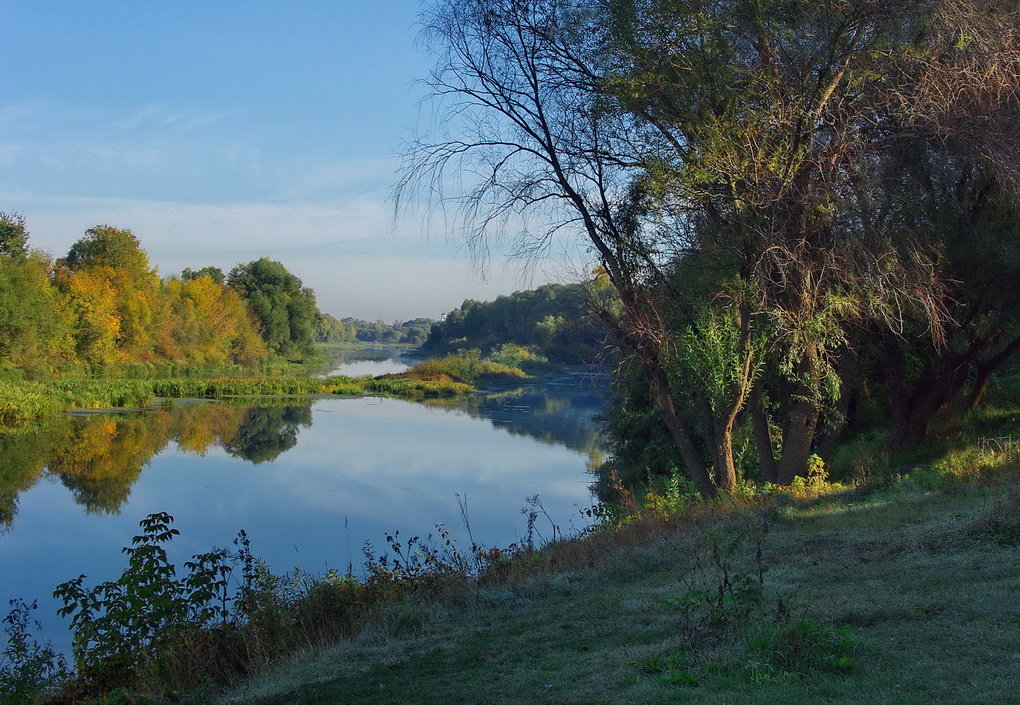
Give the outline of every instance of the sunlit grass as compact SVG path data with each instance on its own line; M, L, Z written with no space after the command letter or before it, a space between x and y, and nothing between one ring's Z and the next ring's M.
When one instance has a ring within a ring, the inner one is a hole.
M10 423L73 410L147 407L158 397L215 399L238 396L383 395L407 398L435 397L462 394L473 391L474 387L448 378L424 379L411 375L395 375L382 378L337 376L322 378L295 376L249 376L239 377L136 379L72 378L49 381L0 381L0 423Z

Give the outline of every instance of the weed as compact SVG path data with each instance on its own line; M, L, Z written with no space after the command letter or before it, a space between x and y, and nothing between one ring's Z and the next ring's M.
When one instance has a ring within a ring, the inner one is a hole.
M29 604L21 600L10 600L11 609L3 621L8 644L0 655L0 702L4 705L18 705L34 702L37 696L59 685L67 676L67 665L63 657L48 644L41 645L31 636L30 628L40 629L39 623L30 616L37 607L36 601Z
M502 379L519 379L528 376L517 364L512 364L516 358L522 358L523 353L511 351L501 357L504 363L491 358L483 358L478 349L462 350L463 351L440 358L430 359L416 365L408 371L407 376L412 378L435 379L444 377L455 381L473 384L479 381L494 381Z
M102 583L92 588L84 588L84 575L60 584L53 594L65 603L58 613L70 617L73 639L72 649L79 676L103 688L129 683L134 670L160 653L160 648L199 628L226 624L230 615L228 581L232 568L227 563L227 551L217 550L196 556L185 565L189 573L179 580L163 545L180 533L171 526L173 518L164 512L150 515L140 523L143 533L133 538L132 545L123 549L128 557L128 567L117 580Z
M775 667L787 671L803 672L812 670L834 673L848 673L854 669L853 655L855 646L848 629L838 629L812 618L787 616L774 624L764 625L759 633L748 640L749 645Z

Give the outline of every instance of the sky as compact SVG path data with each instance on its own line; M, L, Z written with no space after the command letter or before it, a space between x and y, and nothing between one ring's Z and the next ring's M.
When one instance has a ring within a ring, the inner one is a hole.
M33 245L59 257L92 226L104 224L132 230L163 277L210 264L224 269L265 256L278 260L316 291L321 309L335 315L392 321L424 316L436 318L468 298L483 300L550 281L569 281L577 257L554 247L553 257L532 267L504 255L510 246L495 246L487 266L479 269L462 239L441 229L442 218L430 217L424 206L395 216L391 193L398 176L400 150L428 112L421 107L430 60L418 37L419 0L384 0L375 3L347 0L175 0L0 0L4 39L0 46L0 211L25 215Z

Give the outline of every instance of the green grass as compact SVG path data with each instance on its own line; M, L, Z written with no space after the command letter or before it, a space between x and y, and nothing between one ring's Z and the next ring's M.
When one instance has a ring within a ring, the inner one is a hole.
M965 483L946 493L907 484L863 495L846 492L771 510L763 557L764 577L761 599L749 597L749 613L713 624L708 603L721 578L712 554L720 554L731 578L757 577L756 547L762 519L758 512L741 510L693 515L679 524L660 521L549 548L531 562L557 564L556 570L523 570L480 588L457 604L423 601L402 603L362 635L330 650L307 654L231 693L222 702L269 703L553 703L830 704L1014 703L1020 637L1020 568L1018 564L1020 485L1015 474L991 484ZM738 533L747 537L741 542L727 542Z
M472 349L445 356L445 357L426 360L412 367L407 374L424 379L435 379L446 378L471 384L482 382L494 382L508 380L519 380L528 376L519 366L521 360L505 355L502 361L482 357L477 349Z
M221 398L235 396L340 395L383 395L414 399L444 397L474 392L476 383L519 380L528 376L519 367L480 357L476 349L420 363L406 372L378 377L313 377L301 374L237 374L210 376L176 375L156 378L149 374L136 377L69 377L46 381L37 381L0 378L0 424L8 424L73 410L143 407L152 403L155 398ZM511 363L535 356L524 349L517 357L507 357ZM296 365L294 369L305 369L308 365Z
M323 378L295 376L252 376L199 378L181 377L157 379L68 378L49 381L0 381L0 423L11 423L73 410L143 407L152 403L155 397L176 398L218 398L236 396L325 395L385 395L409 398L420 398L463 394L474 390L473 386L448 379L423 379L408 375L397 375L384 378L334 376Z

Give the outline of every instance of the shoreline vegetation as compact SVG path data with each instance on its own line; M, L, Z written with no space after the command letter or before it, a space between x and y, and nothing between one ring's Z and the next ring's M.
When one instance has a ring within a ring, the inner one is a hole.
M405 372L374 377L331 376L318 378L293 374L267 375L140 378L116 378L108 377L78 378L68 377L45 381L31 380L0 380L0 424L10 424L71 411L133 409L150 407L161 400L186 398L213 399L232 397L347 395L381 395L412 399L451 396L475 392L478 384L496 384L530 378L520 364L542 365L544 359L523 348L505 346L491 357L482 357L475 349L420 362Z
M1020 572L1012 558L1020 541L1020 448L983 449L971 441L906 474L837 483L819 475L793 489L747 485L741 492L705 502L689 491L650 490L628 509L606 514L585 534L543 542L536 536L553 530L538 501L529 506L527 539L507 548L463 547L444 529L427 538L387 536L387 551L366 550L364 573L274 574L260 563L242 531L233 549L199 555L177 572L168 571L162 547L178 532L168 515L150 515L128 553L129 566L119 580L87 588L79 578L57 587L75 632L77 670L71 678L55 653L33 642L26 630L9 635L31 661L16 680L10 653L0 664L6 687L21 684L26 703L281 703L520 702L532 693L549 694L551 702L723 702L858 703L931 696L930 702L1004 702L1008 699L1020 612L1001 601L1003 591L1020 586ZM981 647L962 651L949 648L961 638ZM30 623L30 607L21 604L20 623Z

